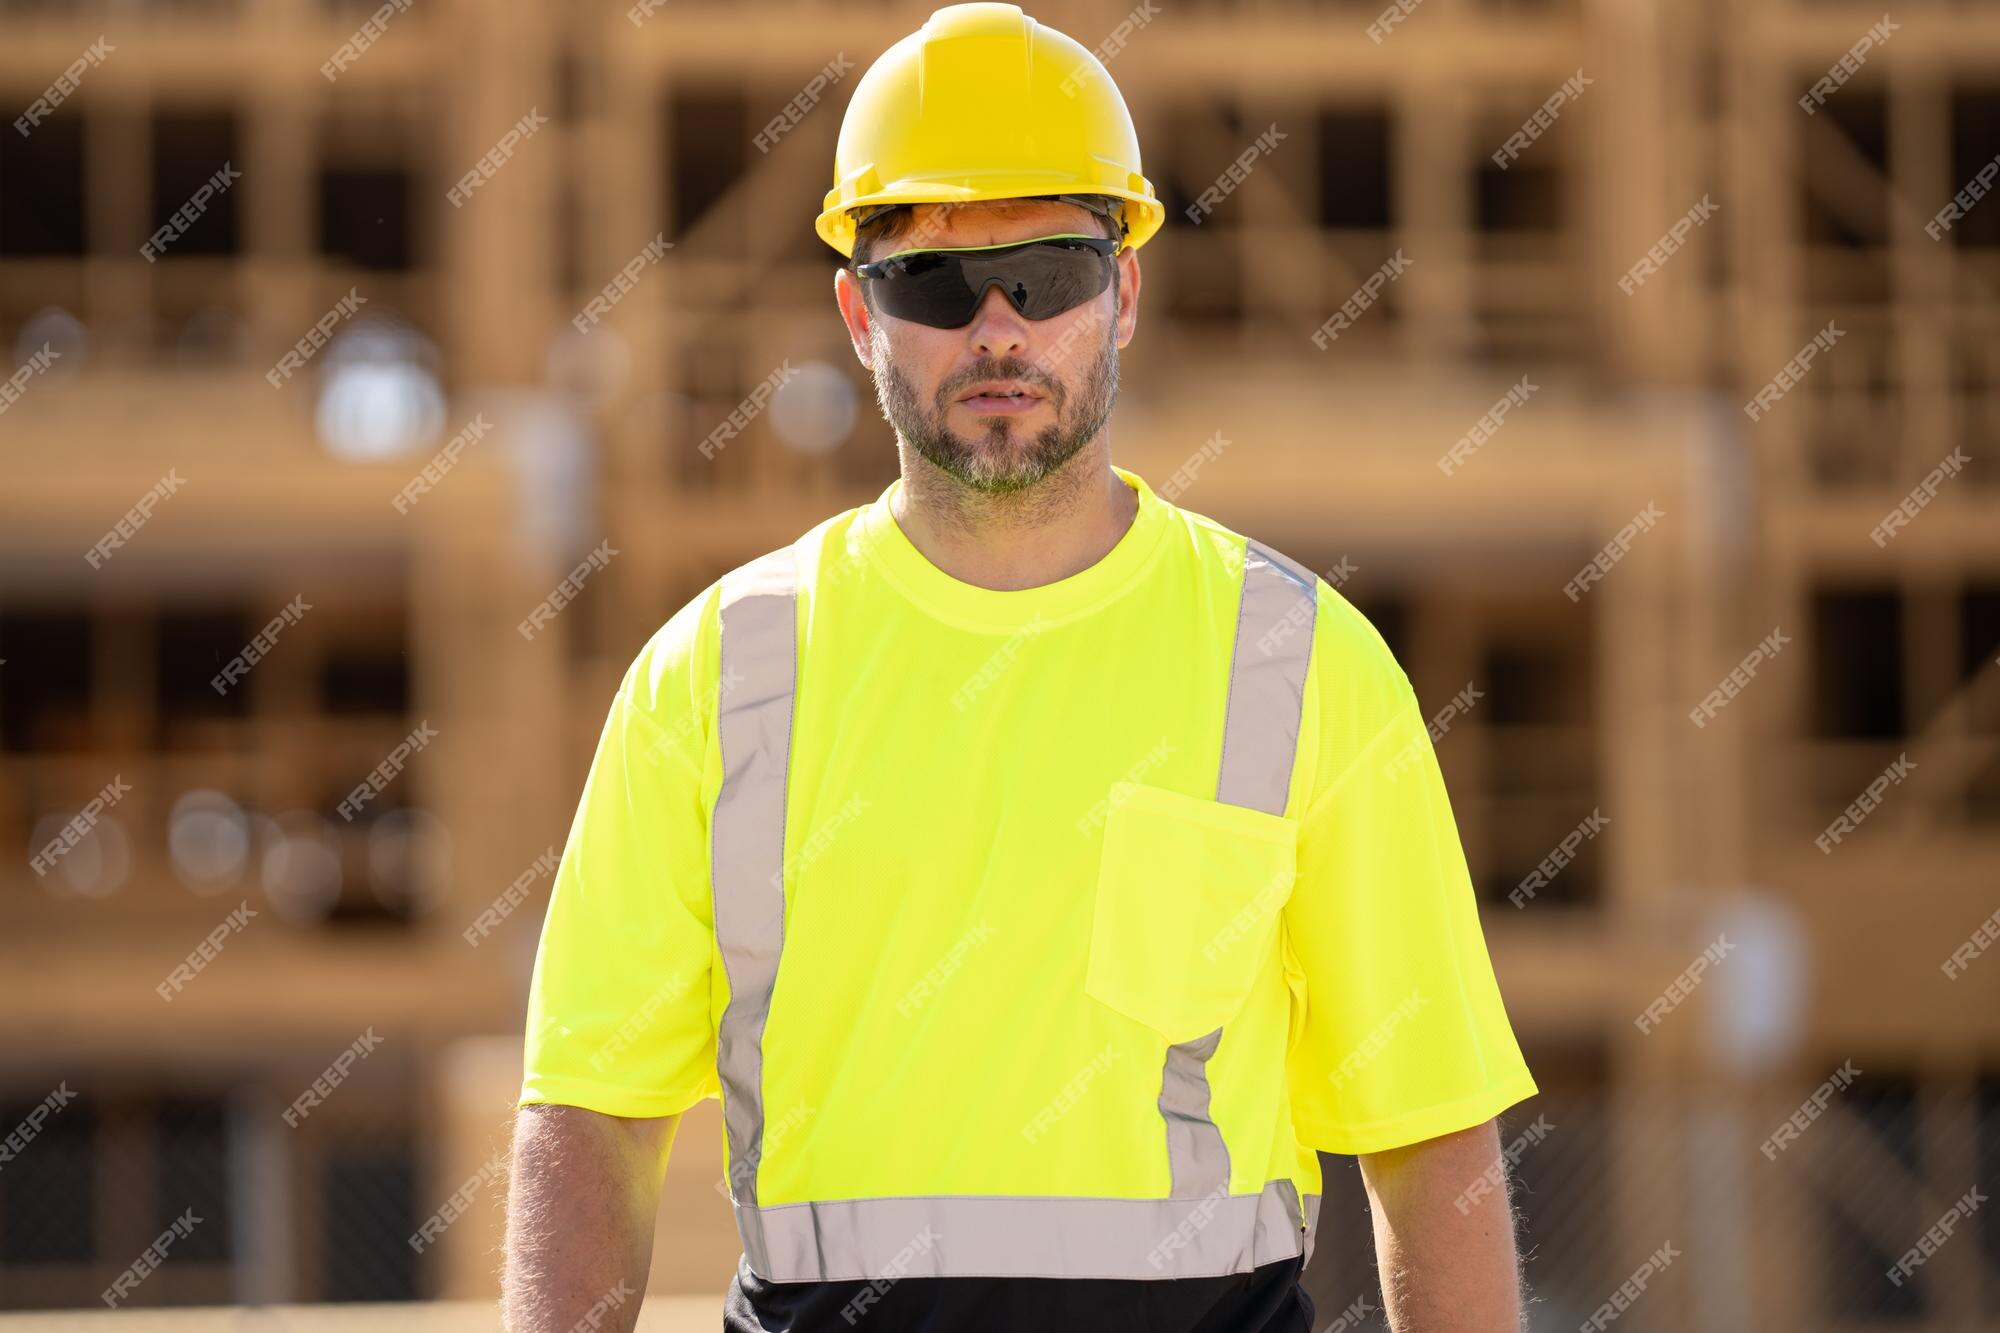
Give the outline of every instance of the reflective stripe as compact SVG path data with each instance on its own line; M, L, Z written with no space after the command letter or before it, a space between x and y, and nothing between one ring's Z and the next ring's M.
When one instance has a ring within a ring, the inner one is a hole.
M712 818L712 881L715 930L731 993L718 1026L717 1072L722 1086L732 1197L740 1204L754 1204L764 1125L762 1040L783 941L784 921L783 862L786 794L796 668L796 572L793 551L785 547L724 575L720 595L720 678L735 683L718 697L718 725L723 775ZM739 1228L757 1218L754 1210L738 1206Z
M1301 1255L1305 1243L1299 1197L1290 1180L1275 1180L1256 1195L1209 1195L1196 1199L1115 1199L1066 1197L926 1196L843 1200L774 1205L756 1209L761 1251L745 1250L752 1271L772 1282L827 1281L909 1277L1029 1277L1155 1279L1226 1275ZM1318 1196L1308 1196L1316 1216Z
M1281 816L1286 806L1301 717L1316 609L1317 575L1257 541L1246 539L1244 577L1233 653L1217 795L1219 800ZM1209 1115L1210 1091L1205 1066L1220 1044L1223 1029L1167 1048L1159 1106L1165 1123L1172 1197L1180 1198L1205 1195L1229 1187L1230 1169L1226 1142ZM1289 623L1291 634L1276 632Z
M1232 664L1217 800L1282 816L1286 807L1300 723L1316 605L1316 574L1261 543L1251 539L1246 543L1244 578ZM1277 633L1288 621L1294 624L1290 635Z
M1205 1036L1168 1046L1158 1106L1165 1121L1171 1182L1170 1197L1182 1199L1226 1191L1230 1180L1228 1152L1220 1132L1209 1116L1211 1088L1206 1078L1205 1064L1218 1047L1223 1030L1219 1027Z

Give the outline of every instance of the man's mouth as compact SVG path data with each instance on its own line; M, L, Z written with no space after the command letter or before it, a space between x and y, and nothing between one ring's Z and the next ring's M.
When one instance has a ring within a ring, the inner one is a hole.
M961 397L960 402L989 405L1025 399L1036 400L1042 396L1019 381L991 381L976 385L967 393Z

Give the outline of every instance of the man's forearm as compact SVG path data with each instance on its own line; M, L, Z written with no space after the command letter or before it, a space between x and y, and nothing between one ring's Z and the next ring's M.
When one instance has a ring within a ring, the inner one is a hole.
M1491 1121L1471 1129L1359 1158L1372 1209L1378 1264L1388 1317L1394 1333L1518 1333L1522 1326L1521 1295L1512 1215L1496 1126ZM1498 1189L1473 1189L1483 1177L1490 1184L1498 1167Z
M516 1118L503 1276L503 1322L508 1333L569 1333L587 1314L599 1316L593 1328L611 1333L630 1333L646 1286L662 1178L679 1117L625 1119L567 1106L522 1107Z

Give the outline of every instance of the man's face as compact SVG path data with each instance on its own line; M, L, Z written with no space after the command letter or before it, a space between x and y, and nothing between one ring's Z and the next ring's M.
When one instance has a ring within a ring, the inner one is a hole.
M1024 490L1058 469L1100 434L1116 401L1119 349L1130 341L1135 323L1139 279L1136 258L1129 250L1117 256L1119 282L1088 302L1043 321L1026 320L998 288L988 288L972 321L960 329L940 329L869 310L861 300L859 279L844 269L836 277L837 296L861 361L874 371L881 410L901 439L933 465L971 489L994 494ZM914 231L878 244L870 259L907 249L996 245L1060 233L1102 234L1093 215L1079 206L1051 201L1007 202L944 207L917 205ZM1010 401L975 396L976 386L995 381L1014 381L1032 397Z

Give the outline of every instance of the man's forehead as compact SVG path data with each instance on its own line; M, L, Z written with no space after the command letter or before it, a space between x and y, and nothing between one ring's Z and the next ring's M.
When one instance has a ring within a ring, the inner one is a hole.
M978 201L960 204L913 204L913 234L922 236L924 245L936 247L975 246L1045 235L1055 232L1093 232L1093 215L1082 206L1049 199Z

